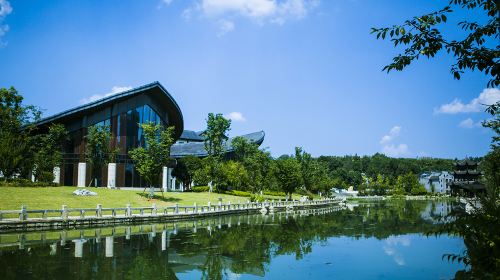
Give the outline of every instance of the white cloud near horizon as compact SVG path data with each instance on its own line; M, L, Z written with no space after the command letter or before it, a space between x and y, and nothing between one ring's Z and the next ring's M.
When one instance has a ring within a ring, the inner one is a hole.
M409 156L410 152L407 144L396 144L392 143L400 134L402 127L397 125L391 128L388 134L384 135L379 142L382 146L382 153L388 156L393 157L398 157Z
M84 104L92 102L109 96L113 95L132 89L132 87L130 86L113 86L110 92L103 94L95 94L89 97L81 99L79 102L80 104Z
M236 122L245 122L246 120L246 119L241 112L231 112L223 116L227 119L229 119Z
M299 20L307 16L313 9L319 5L319 0L197 0L194 5L187 8L183 11L182 16L187 21L191 19L193 12L197 12L203 17L216 20L217 26L220 29L216 36L220 37L230 31L235 30L235 19L242 18L248 19L260 25L268 23L281 25L290 20Z
M435 108L434 111L435 114L450 114L465 113L480 112L485 110L485 106L493 104L500 101L500 90L497 88L485 88L479 95L478 97L473 99L469 103L465 104L459 99L456 99L449 103L441 105L439 108Z
M382 154L383 152L386 156L393 157L398 157L409 156L410 154L410 152L407 144L401 144L397 145L393 144L387 144L389 145L385 145L382 149Z
M401 127L399 126L395 126L393 127L392 127L388 134L383 136L381 140L380 139L380 144L384 144L389 142L391 141L398 136L399 136L401 129Z
M2 37L8 32L10 28L8 24L3 24L4 19L11 13L12 13L12 7L9 2L10 1L4 0L0 0L0 47L4 46L6 44L2 41Z

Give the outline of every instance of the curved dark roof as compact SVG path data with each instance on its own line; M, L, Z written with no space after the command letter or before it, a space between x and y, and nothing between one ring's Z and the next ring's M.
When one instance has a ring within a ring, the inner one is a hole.
M201 142L204 141L205 138L204 137L199 135L200 134L196 132L191 130L184 130L181 135L180 138L180 139L192 141L197 141Z
M175 127L175 139L178 139L181 135L184 129L183 116L179 106L170 94L159 82L156 81L151 83L129 90L106 97L59 113L42 119L34 124L36 126L43 126L58 122L64 122L64 120L76 118L97 111L114 103L142 94L149 94L162 106L164 106L168 114L169 119Z
M177 143L171 146L171 156L175 158L179 158L184 157L190 155L200 157L205 157L209 155L206 150L203 142L191 142L189 143ZM264 131L256 132L239 136L244 138L253 143L255 143L260 146L264 140L265 135ZM234 137L228 140L225 144L225 153L232 152L233 148L231 144Z

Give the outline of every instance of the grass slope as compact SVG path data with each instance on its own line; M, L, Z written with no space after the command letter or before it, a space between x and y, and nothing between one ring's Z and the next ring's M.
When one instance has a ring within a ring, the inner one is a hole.
M155 198L150 200L147 197L147 190L143 195L142 191L117 190L113 190L105 188L87 188L99 194L96 196L90 196L84 197L72 195L72 192L79 188L73 187L0 187L0 210L19 210L23 204L29 209L61 209L62 205L66 205L70 208L95 208L97 204L102 204L104 208L119 207L125 207L129 202L133 207L146 206L151 206L154 202L158 207L177 204L182 205L192 205L196 202L199 205L206 205L209 200L213 204L218 204L218 197L222 198L223 203L232 202L230 203L245 202L248 198L230 195L204 192L200 193L188 192L183 193L177 192L172 192L164 193L164 199L159 191L155 193ZM269 197L269 199L279 199L279 197Z

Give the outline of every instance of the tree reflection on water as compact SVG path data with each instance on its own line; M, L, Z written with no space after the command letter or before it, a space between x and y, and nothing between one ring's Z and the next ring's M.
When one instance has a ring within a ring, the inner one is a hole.
M176 274L199 270L201 277L207 279L222 279L234 274L249 274L257 276L265 276L272 259L281 255L294 255L297 260L312 252L313 245L325 242L331 237L344 236L356 239L370 238L385 239L390 236L414 233L424 233L436 228L439 217L445 215L452 205L447 202L407 201L393 201L371 204L363 204L347 209L324 209L317 213L306 215L299 213L276 213L270 216L252 215L235 216L171 224L139 225L108 228L22 234L0 234L0 279L40 278L55 279L81 278L114 279L177 279Z

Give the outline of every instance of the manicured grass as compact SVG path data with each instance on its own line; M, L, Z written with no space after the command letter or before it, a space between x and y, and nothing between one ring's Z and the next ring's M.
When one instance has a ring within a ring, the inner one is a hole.
M29 209L61 209L62 205L67 205L68 208L94 208L100 203L104 208L119 207L125 207L129 202L133 207L146 206L151 206L154 202L158 207L177 204L182 205L192 205L196 202L199 205L206 205L209 201L214 204L218 203L218 199L222 198L223 203L232 202L230 203L245 202L249 198L223 194L203 192L199 193L191 192L179 193L181 192L169 192L165 193L163 198L160 192L156 192L154 199L149 200L147 197L148 192L125 190L113 190L105 188L87 188L99 194L96 196L76 196L72 194L73 191L80 188L74 187L0 187L0 210L19 210L23 204ZM281 197L264 196L269 199L285 199Z

